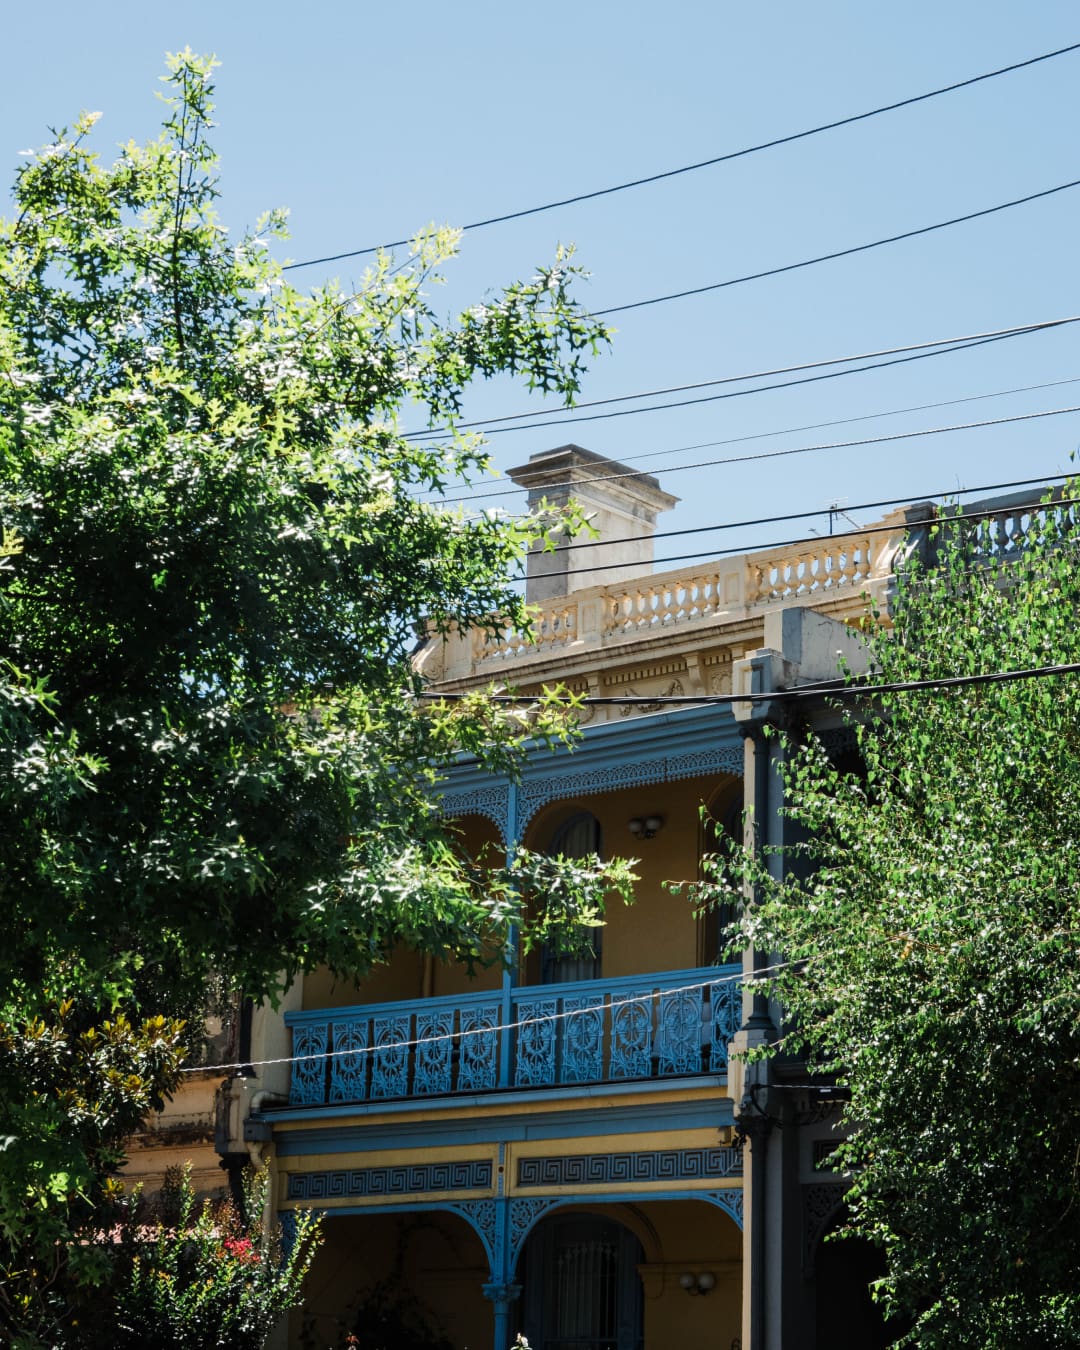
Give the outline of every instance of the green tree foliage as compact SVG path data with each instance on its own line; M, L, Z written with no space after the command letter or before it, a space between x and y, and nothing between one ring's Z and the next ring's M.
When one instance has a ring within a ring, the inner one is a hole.
M145 1025L142 1011L166 1016L198 995L210 970L255 996L321 962L345 977L360 975L402 943L452 959L491 961L520 915L525 863L488 888L444 836L434 800L441 766L462 749L510 770L526 737L565 734L555 708L526 723L480 699L422 714L411 656L420 637L504 620L527 628L529 615L507 575L532 543L574 519L517 522L451 511L431 499L485 464L481 443L452 427L470 381L507 374L568 400L607 332L570 298L576 269L568 253L448 322L426 299L458 244L454 231L426 229L403 260L378 256L355 293L330 284L304 294L289 285L268 247L285 232L281 212L236 239L217 220L210 63L185 53L169 62L162 135L104 165L89 146L97 114L87 114L23 164L14 187L15 214L0 227L0 914L0 1262L10 1277L92 1235L111 1150L151 1101L171 1087L180 1051L172 1023ZM555 887L539 930L592 916L609 879L579 867L576 885ZM112 1051L110 1092L91 1092L93 1050L117 1027L127 1018ZM404 425L450 425L432 445L405 438ZM61 1103L86 1098L92 1129ZM69 1058L49 1050L58 1037L77 1050ZM72 1260L50 1286L80 1274Z
M865 771L841 772L816 740L789 736L788 812L810 841L789 850L783 882L757 871L763 902L743 919L743 935L793 962L775 981L792 1020L785 1046L850 1085L849 1139L841 1154L853 1174L854 1227L884 1248L889 1271L879 1293L914 1321L908 1344L952 1350L1080 1345L1080 926L1080 681L1070 675L933 691L887 693L857 729ZM883 681L927 679L1080 661L1080 536L1074 507L1034 512L1022 550L1001 543L997 525L940 524L928 561L912 563L900 578L893 626L873 621L868 636L874 671Z
M258 1350L286 1311L300 1302L302 1282L313 1258L322 1219L309 1212L297 1216L296 1231L287 1245L277 1229L265 1230L264 1217L269 1179L265 1173L248 1183L243 1214L233 1201L197 1204L189 1174L171 1168L158 1201L159 1215L153 1224L145 1222L137 1203L130 1203L110 1237L111 1278L109 1317L97 1317L97 1329L87 1337L88 1350L138 1350L157 1345L183 1350Z

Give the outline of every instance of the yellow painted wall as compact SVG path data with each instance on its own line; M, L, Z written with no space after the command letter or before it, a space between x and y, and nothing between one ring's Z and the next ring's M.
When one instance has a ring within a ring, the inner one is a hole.
M628 908L617 902L610 906L603 938L602 975L613 978L647 972L691 968L704 963L702 925L684 896L673 896L663 887L666 881L688 881L697 878L703 837L700 816L701 803L737 798L740 780L713 776L648 787L623 789L550 804L531 823L524 842L536 850L548 847L560 826L571 816L587 810L599 819L604 857L636 856L635 903ZM303 1008L312 1009L414 999L425 994L447 995L496 990L502 982L498 964L469 973L463 966L427 962L414 953L402 950L385 966L376 967L359 987L335 979L322 970L304 976ZM472 857L502 859L502 847L495 824L483 816L468 816L454 823L460 847ZM631 817L662 816L665 824L653 839L635 839L626 828ZM522 961L522 980L528 984L540 982L540 956L536 951Z
M701 844L700 806L728 784L735 791L738 781L709 777L593 795L551 804L531 824L525 840L531 848L547 848L560 825L580 811L590 811L600 823L604 857L629 856L638 858L634 905L627 908L617 902L610 907L603 939L602 975L614 978L631 974L693 967L699 964L701 947L699 925L686 898L670 895L663 882L697 879ZM653 839L635 839L626 826L631 817L662 816L665 824ZM538 979L539 962L534 958L526 961L526 983Z
M375 967L360 985L334 977L328 970L321 969L305 974L303 988L303 1009L334 1008L362 1004L416 999L423 993L423 959L414 952L399 950L388 964Z

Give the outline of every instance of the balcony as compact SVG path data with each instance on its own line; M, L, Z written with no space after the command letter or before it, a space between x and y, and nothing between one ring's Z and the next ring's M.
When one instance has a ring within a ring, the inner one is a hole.
M294 1044L289 1106L310 1107L438 1097L511 1089L539 1089L603 1083L654 1081L699 1074L726 1075L728 1044L740 1024L740 967L714 967L542 986L519 986L491 992L285 1014Z

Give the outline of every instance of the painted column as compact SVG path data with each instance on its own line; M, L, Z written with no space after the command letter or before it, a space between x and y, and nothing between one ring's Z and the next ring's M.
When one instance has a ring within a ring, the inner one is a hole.
M743 1238L743 1344L750 1350L764 1350L771 1345L768 1197L770 1187L769 1162L771 1061L745 1062L746 1052L775 1040L778 1032L765 987L765 977L772 955L755 947L743 952L744 977L752 983L749 997L744 999L744 1021L733 1043L729 1086L734 1099L737 1131L750 1148L750 1165L744 1178L748 1203ZM779 707L767 699L733 705L733 713L744 736L744 789L747 808L745 846L760 859L764 847L773 841L778 806L778 740L769 733L781 714ZM768 694L777 688L776 665L783 663L779 652L764 649L736 665L735 683L738 693ZM751 905L760 897L751 893L746 899Z
M513 1034L510 1028L513 1017L512 990L518 980L519 954L519 928L515 925L511 928L502 979L501 1002L501 1023L502 1029L499 1033L499 1067L498 1082L500 1087L510 1086L513 1079ZM512 863L518 844L518 784L512 780L508 784L506 815L506 856L508 865Z
M521 1293L521 1285L507 1280L493 1280L483 1285L483 1295L492 1302L494 1311L494 1331L493 1350L509 1350L511 1342L511 1325L512 1305Z
M509 1350L511 1334L512 1306L521 1293L521 1285L514 1281L513 1253L511 1247L510 1202L505 1193L506 1146L500 1143L498 1154L498 1166L494 1220L494 1230L492 1234L492 1261L491 1278L483 1287L483 1295L493 1303L494 1322L493 1350Z

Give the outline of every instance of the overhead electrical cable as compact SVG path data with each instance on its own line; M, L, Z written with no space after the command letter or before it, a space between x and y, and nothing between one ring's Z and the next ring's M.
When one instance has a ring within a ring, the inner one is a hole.
M826 262L850 256L982 218L1072 189L1080 185L1078 179L985 208L914 229L792 263L692 288L593 311L592 317L604 317L735 286L803 269Z
M679 472L794 456L821 450L847 448L886 443L953 432L1036 420L1080 411L1080 406L1073 406L997 418L846 441L819 443L808 446L786 448L670 466L664 469L665 476ZM641 471L628 470L624 472L576 478L571 483L575 487L642 477ZM514 488L482 494L485 499L515 494L519 489Z
M896 533L896 524L879 524L861 527L833 536L817 536L780 540L767 543L699 551L684 555L677 555L653 560L653 565L659 568L671 563L678 563L772 551L783 549L822 544L826 538L833 538L839 544L846 540L855 542L867 536ZM986 510L967 515L961 513L937 518L933 524L952 524L974 519L977 523L984 520L1002 518L1016 513L1018 508L1014 504L1007 507ZM642 564L639 560L628 562L618 562L575 568L574 576L598 572L607 572L634 567L641 568ZM1053 502L1052 506L1074 505L1080 502L1079 498L1063 498ZM1031 503L1030 510L1037 511L1041 508L1039 503ZM642 579L646 584L650 578L647 574Z
M827 358L674 386L579 402L560 409L533 409L520 413L456 423L453 429L458 431L481 427L490 428L502 423L525 420L541 416L556 416L585 409L726 385L883 357L982 341L991 338L1018 336L1080 322L1078 315L945 338L923 341L832 358ZM405 435L406 439L415 440L437 438L448 433L452 428L430 428ZM668 404L661 407L683 406L679 404Z
M1058 664L1009 670L999 670L968 675L935 677L918 680L883 682L878 684L832 681L811 684L790 689L761 693L679 695L585 696L573 698L571 706L701 706L778 701L789 702L825 697L832 699L867 698L885 693L944 690L1080 673L1080 663ZM545 701L542 695L485 694L484 699L488 703L527 706ZM419 700L456 702L476 697L475 693L427 691L413 695Z
M785 435L794 435L806 432L958 405L1078 383L1080 375L1032 385L1015 387L918 405L912 405L839 419L754 433L707 442L702 442L624 457L620 462L626 464L669 457L673 455L743 443ZM493 495L509 495L511 489L506 492L481 492L449 497L438 495L429 498L428 503L454 504L469 501L486 500Z
M331 1060L346 1056L381 1054L423 1046L430 1047L443 1041L459 1045L464 1039L588 1016L595 1016L596 1007L573 1007L532 1015L512 1021L481 1025L449 1032L431 1034L416 1038L349 1048L214 1065L214 1072L303 1062L308 1063ZM806 967L808 957L779 962L747 972L721 973L702 981L641 993L617 994L612 998L610 1008L617 1009L632 1005L646 1004L675 995L736 983L748 986L772 979L775 972L797 966ZM206 1073L204 1066L179 1069L179 1073Z
M812 519L830 514L829 506L816 509L687 528L654 532L648 539L652 540L726 531L800 520ZM1042 475L1038 477L959 489L953 488L913 494L916 501L953 498L970 495L1053 483L1077 478L1077 473L1070 474ZM548 551L549 555L581 549L594 549L630 543L641 543L641 536L617 536L561 544ZM912 503L913 495L909 494L903 497L844 505L844 511L853 513Z
M472 222L460 228L470 231L534 215L676 177L809 138L890 112L914 105L1080 50L1080 42L1047 52L915 95L851 115L725 153L711 158L602 188ZM387 243L359 248L288 264L283 270L292 270L370 255L379 251L409 245L411 239L399 239Z
M831 538L839 547L846 541L850 546L869 536L896 533L896 523L862 525L831 536L814 535L703 550L651 560L649 566L662 567L671 563L714 561L721 558L771 552L798 547L819 547ZM1080 498L1058 496L1047 505L1040 501L1014 501L1002 507L987 506L974 511L960 511L936 517L928 523L936 525L974 523L1080 504ZM828 507L810 511L776 515L670 532L677 535L736 529L827 515ZM1076 481L1078 474L1043 475L1038 478L934 494L944 499L1013 487ZM635 560L600 564L575 569L574 576L642 567L641 558ZM851 506L852 511L910 502L911 496ZM599 548L608 543L628 541L598 540L579 545L571 544L562 548L586 547ZM663 579L663 573L653 572L639 576L642 583ZM454 562L450 556L436 556L425 560L430 563ZM519 571L510 581L527 580L526 574ZM640 538L629 542L641 543Z

